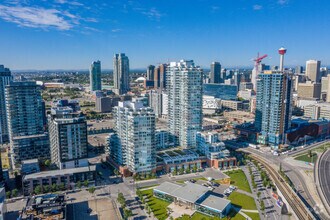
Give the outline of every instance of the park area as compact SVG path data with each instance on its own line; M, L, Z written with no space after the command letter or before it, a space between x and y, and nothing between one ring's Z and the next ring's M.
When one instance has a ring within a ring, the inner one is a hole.
M231 185L235 185L237 187L241 190L251 193L252 192L248 181L246 176L242 170L231 170L233 171L224 172L225 174L229 176L231 181L230 182Z
M317 153L311 152L312 153L307 153L300 155L296 157L295 156L295 160L298 160L310 163L315 163L317 159L318 158Z
M257 210L256 204L255 203L254 198L251 197L247 195L240 193L236 192L232 192L228 198L230 200L232 204L240 208L248 210Z
M167 211L167 207L170 203L166 201L156 198L153 195L153 189L149 189L147 190L143 190L141 191L143 196L146 196L146 202L150 208L156 218L160 220L165 220L168 216Z

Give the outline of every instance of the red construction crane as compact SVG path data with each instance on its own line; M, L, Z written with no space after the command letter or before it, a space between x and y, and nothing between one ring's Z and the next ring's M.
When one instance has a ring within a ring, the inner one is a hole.
M267 57L269 55L266 54L260 57L259 56L259 52L257 58L256 58L252 61L256 61L255 62L256 75L258 75L259 72L258 67L259 69L259 65L263 59Z

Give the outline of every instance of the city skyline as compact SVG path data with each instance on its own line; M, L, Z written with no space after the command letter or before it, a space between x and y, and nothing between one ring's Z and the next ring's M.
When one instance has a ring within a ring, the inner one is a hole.
M312 2L288 0L271 0L266 2L252 1L196 1L192 2L158 1L144 1L143 3L131 1L114 1L110 3L105 1L68 1L64 0L42 1L21 1L5 0L0 5L0 24L5 32L0 36L1 48L7 52L0 55L3 64L14 70L88 69L90 63L94 60L101 60L103 69L113 69L112 58L115 53L126 53L130 59L131 69L144 69L149 65L184 59L193 59L204 68L210 66L211 62L216 61L220 62L223 67L253 67L252 58L256 57L258 52L270 55L263 62L270 65L277 65L278 61L275 49L282 45L290 50L287 57L285 66L305 65L306 61L312 59L320 60L323 66L328 66L330 62L326 55L327 51L323 45L328 44L326 27L329 20L329 3L324 1ZM317 39L318 44L313 44L315 33L320 33ZM296 18L301 14L305 15L303 20Z

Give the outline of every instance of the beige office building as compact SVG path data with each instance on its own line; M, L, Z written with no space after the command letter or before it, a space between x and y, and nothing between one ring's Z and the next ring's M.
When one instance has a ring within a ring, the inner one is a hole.
M310 60L306 61L306 75L309 79L310 80L316 82L320 82L321 80L321 74L320 69L321 61L313 60Z
M298 94L298 98L315 98L319 99L321 95L321 85L320 83L310 82L312 81L308 81L305 83L300 83L298 84L298 88L297 92Z

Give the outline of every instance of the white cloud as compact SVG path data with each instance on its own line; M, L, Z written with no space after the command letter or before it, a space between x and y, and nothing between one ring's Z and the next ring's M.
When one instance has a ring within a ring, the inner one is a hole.
M253 5L253 10L261 10L263 8L262 5Z
M65 13L55 9L48 9L36 7L9 6L0 5L0 17L6 21L15 23L21 26L36 28L47 28L52 27L61 30L68 30L73 28L73 24L77 24L77 21L73 21L75 16L67 12Z
M283 5L287 4L288 2L288 0L278 0L278 4Z
M112 29L111 31L115 33L122 31L121 29Z
M165 15L161 13L155 8L152 8L147 11L142 11L142 15L143 14L152 19L158 20Z
M65 0L55 0L55 3L62 4L68 4L76 6L83 6L83 4L77 1Z

